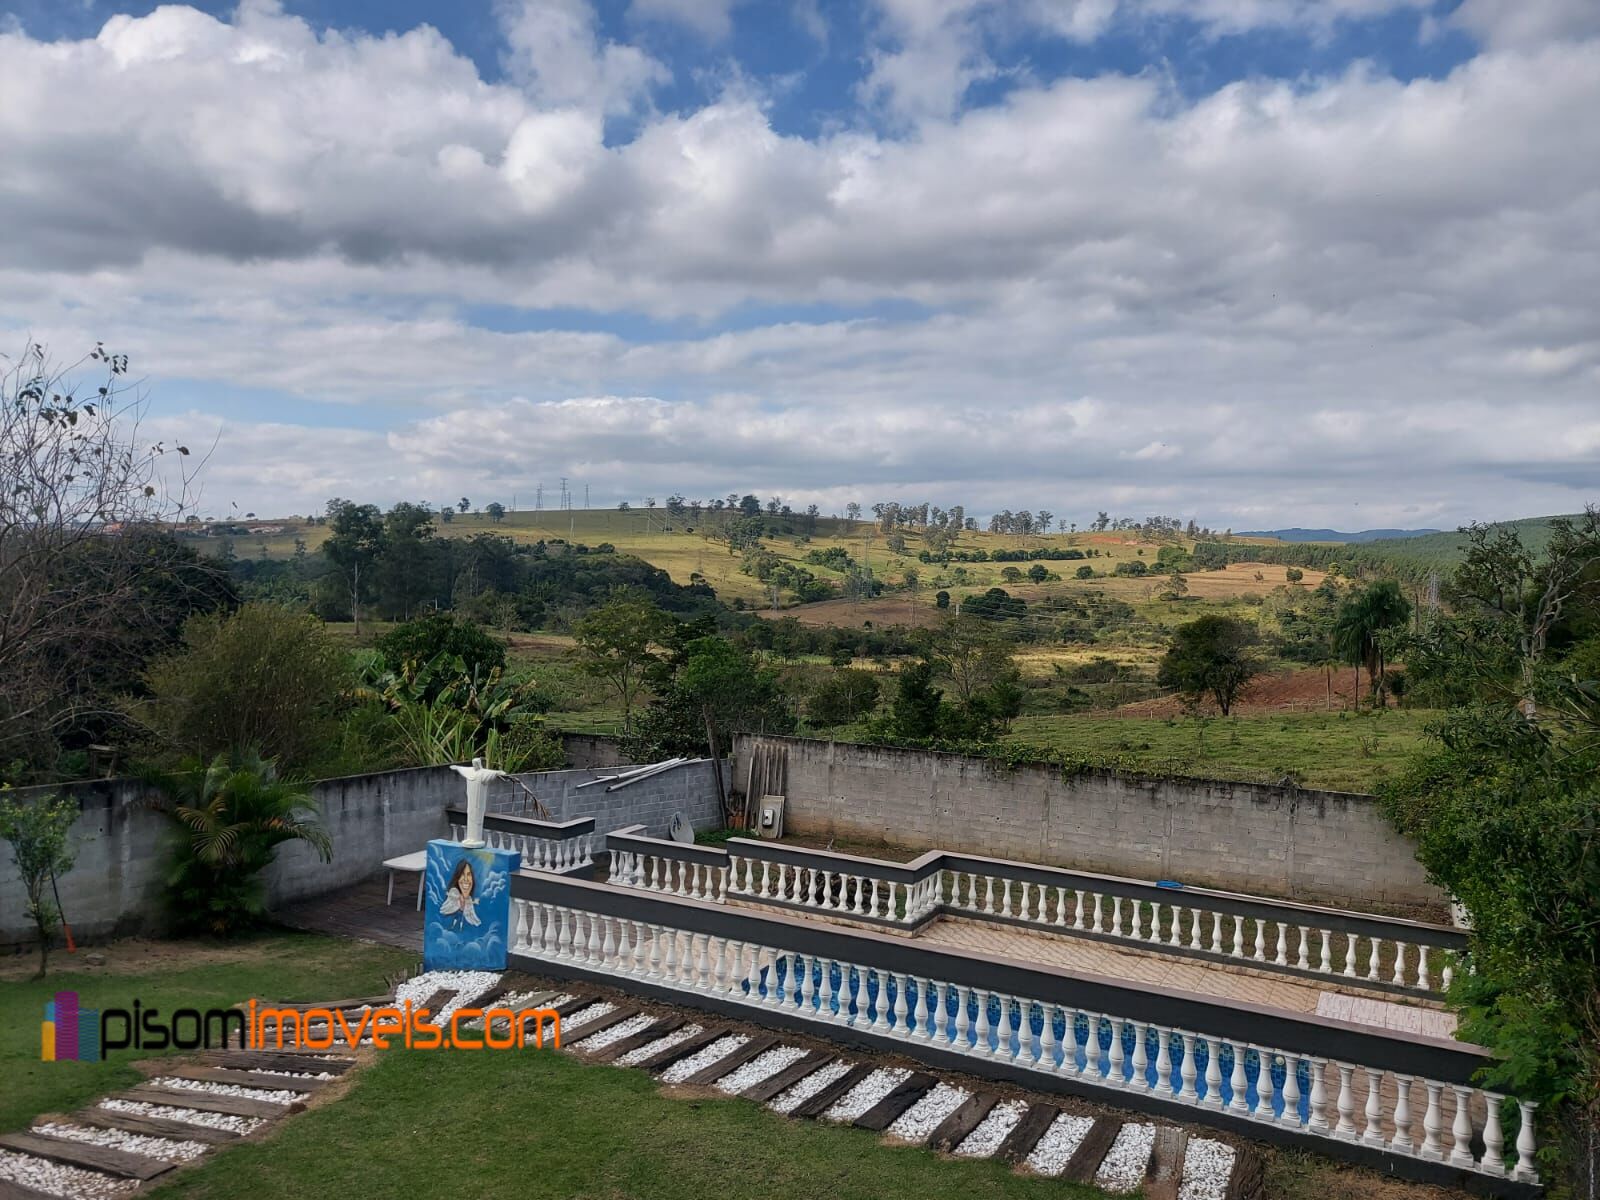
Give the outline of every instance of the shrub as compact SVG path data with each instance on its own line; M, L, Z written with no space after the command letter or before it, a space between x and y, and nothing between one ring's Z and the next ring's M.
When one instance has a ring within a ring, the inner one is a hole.
M0 800L0 837L11 844L14 861L26 895L25 913L34 921L39 941L39 977L45 975L50 943L62 915L54 900L55 876L71 868L75 857L68 840L71 827L80 814L78 804L55 796L25 806L7 797ZM46 881L50 883L50 894L46 894Z
M314 802L301 785L279 778L275 764L252 753L216 756L206 768L149 777L156 794L150 806L171 816L179 831L173 865L166 881L174 926L180 932L229 936L259 925L266 911L260 871L272 862L278 844L292 840L306 841L317 849L324 861L331 861L332 849L327 833L316 823Z
M1093 567L1088 565L1084 565L1076 569L1075 576L1077 579L1084 580L1093 578L1095 573Z
M316 617L259 601L245 605L229 617L218 614L193 617L184 627L183 647L154 661L145 674L151 698L133 707L134 714L170 746L199 760L255 748L297 769L313 763L333 738L333 714L351 680L348 658Z
M472 622L447 613L435 613L397 626L376 642L376 647L389 670L399 672L409 663L423 665L443 655L459 657L467 674L505 666L506 646Z

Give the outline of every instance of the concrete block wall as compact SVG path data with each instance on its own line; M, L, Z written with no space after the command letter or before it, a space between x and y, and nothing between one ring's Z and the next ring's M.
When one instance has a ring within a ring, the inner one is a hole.
M673 814L682 811L696 831L719 829L723 822L711 761L682 766L608 793L604 783L580 789L576 785L616 772L610 768L534 773L518 776L548 808L552 820L563 821L593 816L598 834L637 823L645 825L649 836L665 837ZM729 763L722 764L726 781Z
M11 794L23 802L58 793L75 798L82 812L70 835L78 856L74 867L59 879L62 900L77 939L86 943L122 936L159 933L167 924L162 890L175 832L169 819L145 807L146 789L138 779L116 779L19 790ZM284 843L264 875L270 905L283 905L345 887L379 872L383 860L422 849L429 839L448 835L445 808L465 804L465 788L459 777L443 766L393 771L316 782L310 787L333 843L333 860L326 864L308 844ZM697 830L720 828L722 815L709 762L680 768L607 794L604 785L578 791L575 785L607 772L592 770L545 772L522 777L560 821L593 815L598 832L642 822L654 836L665 836L673 812L683 811ZM25 892L7 847L0 845L0 952L16 950L32 943L33 931L25 912ZM516 791L507 783L490 797L514 798Z
M602 735L571 733L560 734L566 756L567 767L575 769L589 769L618 766L627 763L627 759L623 754L618 739Z
M1332 905L1430 915L1442 914L1447 899L1428 881L1409 842L1394 831L1371 796L1205 780L1146 777L1102 769L1067 777L1050 764L1013 766L958 755L763 735L736 739L734 780L741 780L753 746L761 742L787 755L786 827L790 832L882 842L917 850L941 848L1146 879L1160 879Z

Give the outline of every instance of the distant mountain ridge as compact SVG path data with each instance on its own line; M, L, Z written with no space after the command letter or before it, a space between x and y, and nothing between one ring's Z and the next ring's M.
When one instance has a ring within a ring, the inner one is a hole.
M1295 527L1275 530L1241 532L1234 536L1275 538L1285 542L1321 542L1362 543L1379 540L1397 540L1439 533L1444 531L1432 528L1408 529L1370 529L1352 533L1323 528L1317 529Z

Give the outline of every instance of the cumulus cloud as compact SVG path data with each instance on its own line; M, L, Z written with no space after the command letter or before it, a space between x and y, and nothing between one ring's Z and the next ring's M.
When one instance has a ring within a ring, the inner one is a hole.
M225 22L181 6L109 21L96 38L52 43L0 33L0 227L23 233L0 241L0 323L67 346L114 341L159 383L259 389L348 411L314 430L193 399L190 422L225 426L211 494L230 491L257 512L363 491L381 499L579 474L613 497L767 484L826 505L898 490L971 506L1176 509L1208 519L1340 521L1360 495L1373 524L1574 507L1600 464L1591 400L1600 377L1594 298L1600 289L1600 127L1569 116L1600 109L1600 45L1569 21L1516 35L1471 0L1458 11L1492 46L1443 77L1402 82L1361 64L1317 79L1239 81L1189 100L1150 74L1032 81L982 109L958 104L970 81L992 71L979 28L996 10L967 0L884 0L885 37L863 87L910 122L887 135L865 120L807 138L779 131L759 100L733 90L681 112L650 107L668 68L637 48L606 41L583 3L502 3L509 76L495 84L430 28L386 37L324 31L258 2ZM1362 18L1404 1L1342 0L1333 5L1213 0L1190 11L1209 30ZM647 315L662 324L647 334L481 328L469 315L480 306ZM1132 13L1164 20L1163 0L1033 2L1025 19L1089 41ZM906 53L919 47L944 64L921 80ZM627 140L606 140L607 118L633 114Z

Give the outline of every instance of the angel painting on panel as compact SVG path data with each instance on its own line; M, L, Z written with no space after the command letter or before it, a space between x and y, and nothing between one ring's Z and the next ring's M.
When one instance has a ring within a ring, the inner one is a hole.
M452 916L458 914L467 924L475 927L481 924L475 910L475 901L473 895L476 882L476 874L469 859L463 858L457 865L446 888L444 898L439 910L440 916Z

